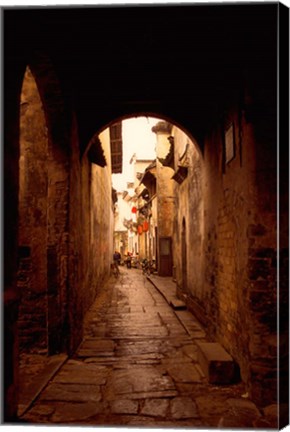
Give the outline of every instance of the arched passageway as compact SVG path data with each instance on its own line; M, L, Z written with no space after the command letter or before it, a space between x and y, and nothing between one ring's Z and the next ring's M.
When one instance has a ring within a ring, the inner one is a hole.
M68 137L62 114L59 90L53 71L47 59L36 57L27 68L24 76L20 102L20 133L19 144L20 148L19 171L19 222L18 245L19 254L18 287L21 303L18 322L19 326L20 348L26 352L38 350L52 355L67 349L69 338L62 334L68 323L68 317L65 308L67 301L67 286L66 269L68 253L68 191L69 187L68 154L62 147L64 142ZM48 96L48 85L51 91Z
M19 225L18 242L19 256L18 287L21 299L18 321L20 351L32 352L34 349L48 352L48 337L47 330L48 326L47 269L47 236L48 182L48 166L47 162L48 146L47 128L39 94L34 80L29 69L27 69L24 78L21 96L20 133L19 187Z

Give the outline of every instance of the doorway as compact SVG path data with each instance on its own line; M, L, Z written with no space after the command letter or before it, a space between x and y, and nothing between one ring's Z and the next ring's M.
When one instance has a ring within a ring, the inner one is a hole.
M182 269L182 288L185 293L187 290L187 252L186 233L186 223L184 218L183 217L182 228L182 241L181 239L182 247L181 267Z

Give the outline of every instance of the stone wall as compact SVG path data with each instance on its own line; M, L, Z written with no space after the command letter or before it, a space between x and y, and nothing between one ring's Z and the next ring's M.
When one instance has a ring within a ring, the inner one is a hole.
M202 166L203 162L200 154L197 149L196 144L179 128L173 127L171 133L174 138L174 150L175 160L174 167L176 171L181 163L188 168L187 176L182 183L174 182L176 205L174 236L174 260L176 267L176 278L178 289L184 295L188 296L188 300L192 298L196 299L197 303L202 299L204 284L204 272L203 249L204 236L203 213L203 173ZM183 161L178 160L183 156ZM175 173L172 169L171 176Z
M102 168L89 162L86 153L80 160L77 137L77 129L75 124L72 135L72 150L70 168L70 214L69 257L68 278L69 282L68 299L68 333L70 337L68 350L71 354L81 341L84 315L95 298L98 288L109 276L110 268L113 252L113 212L111 188L109 141L104 132L100 137L107 163L106 167Z
M151 130L157 134L156 151L156 184L157 206L157 225L158 229L157 242L158 266L158 272L160 276L167 276L172 275L172 271L174 266L173 257L173 247L171 243L173 238L173 232L175 213L174 181L172 179L173 169L163 164L162 160L164 160L169 152L170 146L168 139L172 125L167 122L159 121ZM164 244L165 252L165 256L162 250L163 239L169 239ZM167 250L169 245L171 249L170 251Z
M34 351L51 354L62 351L73 352L81 341L83 316L93 301L100 285L109 275L112 256L113 232L113 209L112 204L110 147L109 136L104 132L100 135L107 164L105 168L89 163L86 153L80 160L77 123L71 119L70 130L63 116L58 117L62 125L57 125L56 114L61 105L61 101L40 99L40 94L45 93L41 82L37 78L37 68L35 69L36 80L28 68L24 80L21 99L20 137L19 246L18 287L21 297L18 321L20 348L30 352ZM67 148L63 145L65 141L71 148L69 160ZM40 93L36 84L37 80L40 86Z
M113 237L114 223L113 206L111 196L112 183L111 182L110 144L108 130L106 130L99 136L106 156L107 166L103 168L96 165L92 165L91 189L90 195L91 205L91 209L90 213L91 221L90 247L91 253L92 280L90 285L94 288L94 293L92 294L88 304L95 298L98 287L108 276L110 272L110 265L112 261L113 253Z
M34 351L52 354L65 350L67 345L66 326L68 303L67 299L68 257L68 209L69 175L67 160L67 151L62 146L68 135L63 115L56 120L57 113L62 112L61 105L62 101L52 97L47 101L44 96L46 85L50 84L50 89L58 91L57 86L57 81L47 73L47 81L42 83L38 76L39 70L49 66L45 63L37 66L32 65L35 78L28 67L24 77L21 98L20 132L19 191L19 251L18 282L21 298L18 323L20 348L30 352Z
M285 311L288 296L285 289L287 277L284 270L288 265L287 247L282 240L280 257L281 271L280 289L277 293L277 204L275 112L269 108L263 112L264 122L254 113L255 99L263 98L252 90L251 107L244 107L236 94L218 122L209 129L205 138L203 155L197 150L192 141L179 128L173 128L171 133L174 137L175 157L175 170L188 141L190 145L187 151L188 174L184 181L175 185L176 207L176 218L174 222L174 260L176 267L177 292L204 325L211 340L219 341L232 356L240 368L240 374L254 400L263 405L275 402L277 395L277 351L279 339L277 335L277 310L279 306ZM232 123L234 151L231 159L226 161L226 145L225 134ZM287 377L286 364L287 339L282 335L281 340L283 362L283 376ZM285 219L285 193L281 198L281 220ZM287 319L280 318L280 328L286 336Z
M241 127L236 110L227 114L234 127L235 157L226 164L225 157L224 136L225 132L224 125L220 125L207 139L205 149L205 175L206 181L204 197L205 203L205 289L203 300L209 318L214 317L209 329L211 336L217 339L232 355L240 367L243 379L247 382L249 370L249 333L250 327L247 301L248 259L248 227L252 204L250 195L251 185L251 166L253 159L251 152L254 143L245 139L241 141ZM241 157L241 149L243 153L243 161Z
M287 299L285 288L285 262L283 257L285 251L283 241L280 243L281 251L281 266L279 271L280 279L277 279L278 238L277 234L278 224L277 206L282 203L280 216L284 219L286 214L283 206L286 196L279 187L281 195L277 195L277 126L275 85L274 84L274 74L265 73L264 79L267 84L263 90L259 84L259 76L254 73L248 83L247 91L251 97L247 99L242 126L246 137L251 136L255 146L254 164L252 165L251 180L252 178L251 188L252 206L247 235L249 243L248 258L248 306L251 319L249 331L250 373L250 385L251 393L256 400L264 402L271 401L277 396L278 386L277 380L278 364L278 342L284 340L281 345L281 356L284 357L283 352L288 332L287 320L281 319L279 329L277 323L278 314L285 310ZM283 366L280 371L281 375L280 381L287 377ZM280 395L282 401L285 396ZM263 109L261 114L261 105Z
M47 131L43 108L35 81L29 69L27 69L24 79L21 97L20 138L19 183L19 260L18 287L21 298L18 324L20 349L30 351L34 349L47 351L47 241L48 169L47 165L48 139Z

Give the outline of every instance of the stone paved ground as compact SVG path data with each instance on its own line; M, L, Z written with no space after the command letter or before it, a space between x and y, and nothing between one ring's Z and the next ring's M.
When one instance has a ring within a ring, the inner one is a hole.
M142 274L140 270L122 268L120 278L112 280L102 288L94 304L86 316L84 340L72 359L67 359L30 407L21 417L22 423L64 425L157 427L168 428L187 427L224 428L268 428L275 427L275 407L265 412L259 409L247 398L242 384L227 386L215 386L208 384L197 361L197 341L206 341L204 332L193 316L186 311L179 312L179 317L160 293ZM182 325L182 316L186 325Z

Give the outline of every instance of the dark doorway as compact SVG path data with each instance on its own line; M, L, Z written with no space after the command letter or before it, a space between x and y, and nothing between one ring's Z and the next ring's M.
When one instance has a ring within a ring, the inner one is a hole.
M173 263L172 256L172 238L170 237L160 237L159 240L159 275L162 276L172 276L172 261Z
M186 235L186 224L185 219L183 219L182 228L182 258L181 262L182 270L182 288L185 292L187 289L187 254Z

